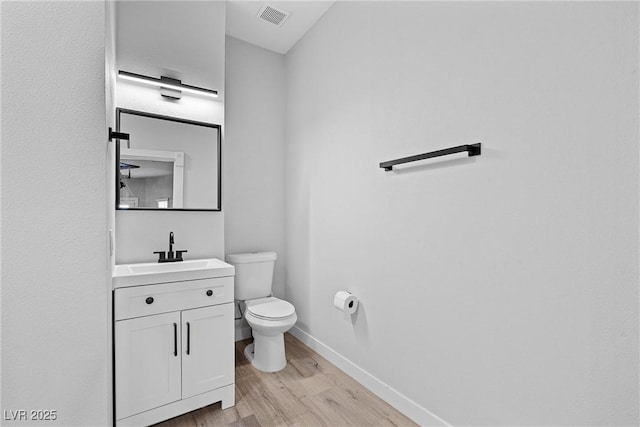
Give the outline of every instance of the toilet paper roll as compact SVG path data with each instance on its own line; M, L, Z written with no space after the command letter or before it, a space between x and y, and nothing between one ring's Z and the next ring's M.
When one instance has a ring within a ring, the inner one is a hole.
M350 293L346 291L338 291L334 297L334 306L338 309L342 311L347 314L353 314L357 310L358 304L358 298L354 296Z

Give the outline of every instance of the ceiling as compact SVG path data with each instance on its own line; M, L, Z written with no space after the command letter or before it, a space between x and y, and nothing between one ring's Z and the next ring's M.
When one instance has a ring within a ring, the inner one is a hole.
M335 2L335 0L264 1L226 0L226 34L244 41L281 54L285 54L289 51ZM258 18L258 13L265 5L290 14L279 26Z

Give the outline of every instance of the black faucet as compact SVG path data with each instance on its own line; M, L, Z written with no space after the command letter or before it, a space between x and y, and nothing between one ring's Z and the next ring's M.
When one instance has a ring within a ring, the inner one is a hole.
M187 250L179 250L174 253L173 248L174 242L175 244L174 237L174 233L170 231L169 236L169 250L165 255L165 251L157 251L152 253L159 255L158 263L173 262L178 262L183 261L182 254L188 252Z
M169 249L167 257L169 258L173 258L174 256L173 248L174 240L174 234L175 233L171 232L169 234Z

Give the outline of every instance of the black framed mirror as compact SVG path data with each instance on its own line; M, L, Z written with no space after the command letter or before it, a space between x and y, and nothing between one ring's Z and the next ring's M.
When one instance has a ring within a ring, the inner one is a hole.
M221 211L221 125L196 121L133 110L118 108L116 112L116 130L130 135L130 141L122 140L116 144L116 210L164 210L197 211Z

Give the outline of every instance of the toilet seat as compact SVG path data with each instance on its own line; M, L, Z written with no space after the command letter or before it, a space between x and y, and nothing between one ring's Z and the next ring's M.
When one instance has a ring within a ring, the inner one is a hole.
M281 320L289 318L293 315L295 315L295 309L293 305L286 301L273 297L269 297L246 301L246 306L247 312L251 314L253 317L264 320Z

